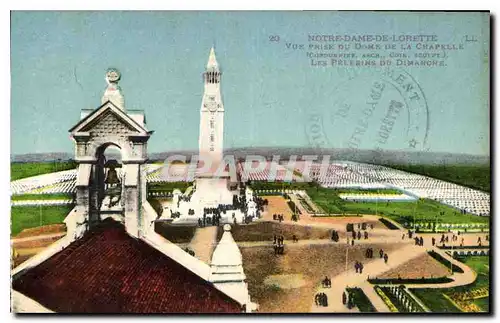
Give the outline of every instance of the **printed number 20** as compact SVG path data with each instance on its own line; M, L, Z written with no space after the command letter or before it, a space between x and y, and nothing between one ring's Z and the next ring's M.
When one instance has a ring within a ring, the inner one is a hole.
M278 35L273 35L269 36L269 41L279 42L280 38Z

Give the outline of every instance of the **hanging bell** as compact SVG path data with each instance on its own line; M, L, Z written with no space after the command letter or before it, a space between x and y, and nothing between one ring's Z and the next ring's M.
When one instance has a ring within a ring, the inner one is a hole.
M113 167L108 170L106 178L104 182L106 184L112 185L121 183L120 182L116 169Z

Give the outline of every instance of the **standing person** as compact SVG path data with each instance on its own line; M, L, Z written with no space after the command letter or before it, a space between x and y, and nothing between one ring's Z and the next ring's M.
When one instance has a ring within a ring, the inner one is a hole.
M361 275L364 267L362 263L360 263L359 269L361 270L359 272Z
M346 305L347 303L347 296L345 292L345 290L342 295L342 301L343 305Z
M389 262L388 261L388 255L386 254L385 253L384 258L385 263Z
M366 231L364 231L364 238L365 240L368 239L368 232Z
M384 254L383 250L381 249L380 248L379 254L380 258L383 258Z
M323 306L326 307L328 306L328 298L326 294L324 292L323 295Z
M435 241L436 241L434 237L432 237L432 246L435 246Z
M277 242L277 238L275 234L273 237L273 244L276 244Z
M357 236L358 240L362 239L361 238L361 233L362 232L358 231Z
M464 243L464 239L462 236L460 246L462 247Z
M424 241L422 235L420 238L420 246L423 246L424 245Z
M406 239L405 238L405 234L403 232L402 236L402 240Z

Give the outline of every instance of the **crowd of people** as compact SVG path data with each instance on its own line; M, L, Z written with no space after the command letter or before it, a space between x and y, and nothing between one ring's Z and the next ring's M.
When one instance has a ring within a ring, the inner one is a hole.
M278 221L281 223L283 220L284 222L284 215L282 214L273 214L273 220Z

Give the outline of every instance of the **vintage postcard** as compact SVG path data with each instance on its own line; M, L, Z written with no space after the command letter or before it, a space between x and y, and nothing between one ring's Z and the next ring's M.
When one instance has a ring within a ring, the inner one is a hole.
M490 12L320 11L12 11L11 16L11 311L17 313L344 313L355 315L366 313L490 313L490 191Z

